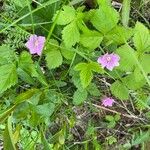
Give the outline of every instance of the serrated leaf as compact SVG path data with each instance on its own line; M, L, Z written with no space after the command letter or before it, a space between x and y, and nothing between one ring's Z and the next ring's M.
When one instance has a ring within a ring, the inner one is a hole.
M12 86L16 84L18 80L16 70L16 66L13 64L9 64L1 66L0 67L0 93L2 93Z
M77 24L75 21L71 23L64 28L62 32L62 38L64 41L66 47L69 48L73 46L78 42L79 42L80 38L80 35Z
M65 25L69 23L75 19L75 14L76 12L74 8L69 6L64 6L62 11L60 13L57 19L57 24L60 25ZM55 15L53 20L54 20L57 14Z
M15 56L14 52L10 47L6 45L2 45L1 47L0 45L0 65L4 65L10 63L11 63L15 60Z
M72 60L74 56L75 52L74 51L73 52L74 48L66 48L62 43L61 47L62 45L61 50L61 52L64 58L66 58L68 60Z
M80 71L80 77L81 83L84 89L85 88L91 83L91 82L93 78L93 73L91 72L95 71L93 72L103 73L103 70L99 64L95 62L91 62L89 63L80 63L75 66L75 69L76 71Z
M140 62L142 67L143 67L143 71L144 70L146 74L149 73L150 73L150 66L149 68L150 64L150 54L144 54L141 58Z
M143 85L144 87L144 85L146 82L144 78L145 77L141 78L142 79L137 82L135 78L134 74L129 74L129 75L123 78L122 79L122 80L124 83L128 88L128 89L135 90L140 89Z
M120 57L120 62L119 62L120 64L118 68L119 69L125 71L131 71L136 64L136 55L134 50L128 45L124 45L120 47L116 50L116 52Z
M3 138L4 136L4 150L10 150L8 149L15 150L16 150L14 141L13 140L12 125L11 117L9 117L7 123L4 133Z
M58 67L62 64L63 60L62 56L59 50L52 50L47 53L46 54L46 59L47 65L49 69L53 69Z
M117 11L111 7L107 5L103 5L99 8L101 9L97 9L93 16L91 20L91 22L95 28L104 34L105 34L110 31L110 30L116 26L119 20L119 15Z
M101 41L102 43L103 38L101 34L95 31L88 31L90 32L86 32L81 35L80 39L80 43L85 47L91 50L93 50L100 46Z
M127 100L129 97L129 92L127 88L126 88L124 84L123 85L120 81L116 81L111 85L110 89L113 95L118 98L122 100Z
M89 67L92 71L103 74L104 73L104 69L100 66L101 65L96 62L90 62L89 65Z
M109 32L107 33L106 38L109 40L111 40L120 45L126 43L130 37L131 37L133 33L132 29L123 27L121 26L117 26Z
M150 35L149 31L142 23L138 22L137 21L135 28L135 33L133 38L134 44L136 48L139 52L143 52L150 51Z
M101 93L97 87L96 84L92 83L87 87L87 91L91 94L89 95L96 96L100 96L101 94Z
M74 105L79 105L83 103L87 98L87 91L85 90L82 91L78 90L76 91L75 92L73 97L73 101Z

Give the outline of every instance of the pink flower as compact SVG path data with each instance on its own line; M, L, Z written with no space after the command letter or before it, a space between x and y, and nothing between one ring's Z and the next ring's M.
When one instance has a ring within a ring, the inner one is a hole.
M106 107L109 106L107 107L111 107L115 101L114 99L107 97L102 100L102 105Z
M29 39L25 45L29 50L31 54L36 54L41 55L42 51L44 47L45 39L46 38L42 36L32 35L31 35Z
M118 55L113 53L111 54L105 53L107 54L105 54L98 58L97 62L98 60L98 63L100 63L104 69L105 66L108 70L112 71L115 66L119 66L119 62L120 58Z

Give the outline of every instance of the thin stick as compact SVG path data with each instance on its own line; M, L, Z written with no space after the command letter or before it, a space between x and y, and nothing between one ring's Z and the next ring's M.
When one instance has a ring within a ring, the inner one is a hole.
M135 118L133 119L138 119L143 121L145 119L141 118L137 117L137 116L125 114L118 112L114 110L112 110L108 108L98 105L92 103L92 104L92 106L105 110L113 113L121 115L128 118L132 119ZM90 104L91 104L91 103L87 102L84 103Z

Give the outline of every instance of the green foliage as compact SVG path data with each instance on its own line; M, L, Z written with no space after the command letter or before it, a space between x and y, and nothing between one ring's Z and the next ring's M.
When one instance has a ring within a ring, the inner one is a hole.
M120 20L119 11L111 6L111 0L99 0L95 1L95 7L89 10L88 7L82 5L82 1L39 0L37 1L26 0L22 2L18 0L6 0L0 4L2 8L0 28L1 37L0 56L0 95L1 99L0 106L0 138L3 133L4 149L44 149L48 150L71 149L94 149L98 150L103 149L110 149L109 145L117 149L122 149L126 147L133 147L142 144L149 139L149 118L148 114L150 102L149 93L150 53L150 37L149 30L143 23L137 22L134 28L134 22L129 22L130 27L128 27L129 15L129 7L123 6L122 20ZM47 37L41 56L35 55L31 55L29 50L25 47L25 43L31 34L41 35ZM119 65L111 71L101 67L97 60L98 58L107 53L111 53L118 54L120 58ZM111 97L112 95L114 100L113 107L105 106L101 106L101 101L102 97ZM85 2L89 7L89 1ZM90 128L86 128L90 123ZM100 129L102 134L98 134ZM119 145L120 141L123 146Z
M16 149L13 136L12 125L12 117L9 117L7 123L4 133L3 137L4 135L4 150L11 149L12 150L16 150Z
M69 47L74 46L78 41L79 43L80 37L80 35L78 27L76 22L74 21L72 22L63 29L62 33L62 37L64 41L66 47L71 48Z
M0 93L2 93L12 86L14 86L17 82L18 80L17 75L16 68L14 64L5 64L7 65L0 66Z
M137 50L137 51L142 52L150 51L150 35L149 31L142 23L138 22L137 22L134 31L135 29L134 39L133 37L134 44Z
M100 9L95 10L95 12L92 18L91 17L91 22L96 29L104 34L105 34L115 27L117 24L119 20L119 16L118 12L114 10L114 9L107 5L102 5L100 8Z
M87 91L85 90L81 91L78 89L74 94L73 98L73 102L75 105L79 105L83 103L87 98Z
M76 71L80 71L80 78L83 88L86 88L91 82L93 78L93 72L102 73L103 73L103 71L101 67L98 63L92 62L88 63L80 63L76 65L75 69Z
M128 45L124 45L120 47L116 50L116 52L120 57L120 64L118 68L119 69L125 71L131 71L136 64L136 59L135 61L136 57L136 54L134 50Z
M113 95L118 98L123 100L127 100L129 97L129 92L126 86L119 81L115 81L111 86L110 89Z

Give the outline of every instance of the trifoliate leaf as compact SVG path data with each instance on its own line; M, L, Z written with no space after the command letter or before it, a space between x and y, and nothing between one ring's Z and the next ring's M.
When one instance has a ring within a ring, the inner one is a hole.
M119 69L125 71L131 71L136 64L136 55L134 50L128 45L124 45L120 47L116 50L116 52L120 57L120 62L119 62L120 64L118 68Z
M80 35L77 24L75 21L71 23L64 28L62 32L62 38L64 41L66 47L69 48L73 46L78 42L79 42L80 38Z
M73 101L74 105L79 105L83 103L87 98L87 91L85 90L82 91L78 90L76 91L75 92L73 97Z
M53 69L58 67L62 64L63 60L62 56L59 50L52 50L46 53L46 59L47 65L49 69Z
M105 34L110 31L110 30L116 26L119 20L119 15L117 11L111 7L107 5L103 5L99 8L101 9L97 9L91 20L91 22L95 28L104 34Z
M134 44L136 48L139 52L143 52L150 51L150 35L149 31L142 23L138 22L137 21L135 28L135 33L133 38Z
M9 64L1 66L0 67L0 93L2 93L12 86L16 84L18 79L17 80L16 66L13 64Z
M92 83L87 87L87 91L88 91L90 95L95 96L100 96L101 94L101 93L97 87L96 84Z
M122 100L127 100L129 97L129 92L127 88L126 88L124 84L119 81L115 81L111 86L110 89L113 95L118 98Z
M91 82L93 78L93 71L99 73L103 73L103 70L98 63L92 62L88 63L80 63L75 66L75 70L78 71L80 71L80 78L83 88L86 88Z
M76 12L74 8L69 6L64 6L62 11L60 13L57 19L57 24L60 25L65 25L69 23L75 19L75 14ZM54 20L57 15L58 14L56 14L53 19Z

